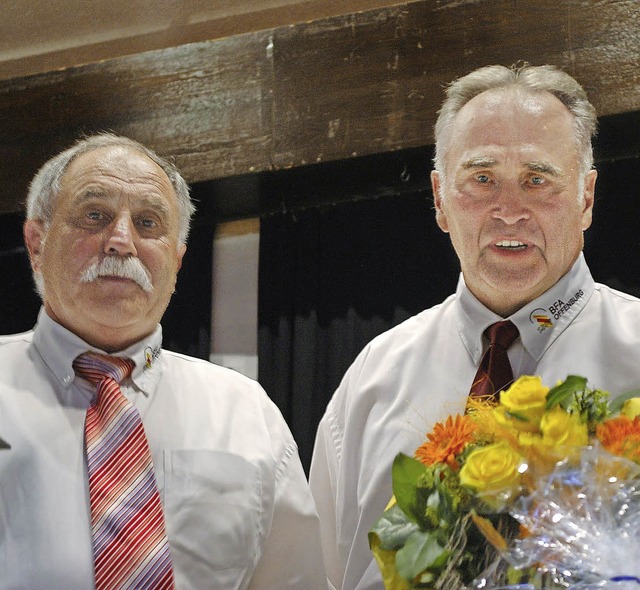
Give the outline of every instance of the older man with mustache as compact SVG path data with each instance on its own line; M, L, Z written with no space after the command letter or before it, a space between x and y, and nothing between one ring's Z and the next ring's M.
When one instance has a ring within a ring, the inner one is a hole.
M326 589L319 539L318 519L294 442L284 420L258 384L230 370L161 349L160 320L171 298L184 254L193 207L187 185L174 166L134 140L108 134L88 137L46 163L34 178L29 191L24 236L43 306L33 332L0 338L0 433L10 448L0 448L0 588L85 590L91 588L292 589Z

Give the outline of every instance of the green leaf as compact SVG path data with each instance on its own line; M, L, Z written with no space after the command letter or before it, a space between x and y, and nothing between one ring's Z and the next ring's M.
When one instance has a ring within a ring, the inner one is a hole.
M518 421L523 422L528 422L529 420L528 418L516 412L510 411L505 411L505 414L513 418Z
M372 529L370 533L374 533L378 535L381 548L385 550L397 550L403 546L411 534L419 529L418 525L408 519L406 515L397 504L384 512Z
M425 466L417 460L401 453L393 460L392 473L393 492L396 498L397 504L409 519L420 525L424 519L424 508L419 501L418 491L418 485L426 470Z
M550 389L546 397L546 408L547 410L552 408L559 404L566 408L570 400L573 395L586 389L587 379L583 377L574 375L569 375L564 382L561 383Z
M396 553L396 566L399 574L407 580L412 580L423 572L428 569L435 570L441 569L446 563L450 552L444 548L438 543L435 532L430 532L416 531L407 540L403 548Z
M624 393L616 397L609 402L609 407L610 411L614 414L618 414L621 410L623 405L626 400L636 397L640 397L640 389L636 389Z

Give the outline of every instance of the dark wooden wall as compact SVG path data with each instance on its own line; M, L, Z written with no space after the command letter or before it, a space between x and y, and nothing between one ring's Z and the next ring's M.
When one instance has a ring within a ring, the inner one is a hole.
M612 116L640 111L640 3L635 0L569 0L565 1L495 0L424 0L393 7L127 56L83 66L0 82L0 213L18 211L31 176L48 157L70 144L79 134L107 129L137 138L164 155L173 156L189 181L200 182L431 145L432 130L444 83L488 62L508 65L518 60L561 65L584 85L601 115ZM225 209L229 217L244 215L240 195L227 194Z

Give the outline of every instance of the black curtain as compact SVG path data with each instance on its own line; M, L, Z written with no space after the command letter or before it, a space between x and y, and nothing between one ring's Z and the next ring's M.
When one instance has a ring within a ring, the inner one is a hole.
M640 168L640 157L635 157L597 163L598 179L596 183L596 195L593 224L585 236L585 256L595 280L636 296L640 298L640 190L637 179Z
M0 214L0 334L9 334L21 332L31 329L35 323L36 318L40 305L40 300L35 291L28 258L22 236L23 214Z
M212 273L213 241L215 225L207 221L199 208L194 217L186 251L178 278L175 292L161 322L163 329L163 347L169 350L208 360L210 356L212 301Z
M430 197L421 192L263 217L261 224L259 275L259 381L282 411L298 443L303 464L308 469L317 425L327 403L343 374L363 346L375 336L425 308L440 301L454 290L459 268L447 237L436 227Z

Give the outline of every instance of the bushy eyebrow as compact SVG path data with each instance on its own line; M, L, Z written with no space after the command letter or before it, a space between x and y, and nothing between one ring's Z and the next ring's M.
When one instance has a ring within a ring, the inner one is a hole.
M549 162L543 161L534 161L527 164L527 167L530 171L539 173L548 174L554 176L561 176L562 170Z
M166 217L170 217L170 209L168 205L165 200L148 196L142 195L136 204L142 209L148 209L156 212Z
M554 176L559 176L563 173L561 169L547 161L533 161L524 165L529 171L544 174L548 174ZM489 157L474 157L462 163L463 170L486 168L490 168L495 166L499 163L496 159Z
M462 168L466 170L470 169L481 168L486 168L494 166L498 163L494 158L484 157L476 157L468 160L462 163Z
M77 195L74 201L79 204L91 199L103 199L107 197L106 192L99 188L95 187L84 190L81 194Z
M137 205L141 208L147 208L158 212L165 215L169 215L170 211L168 205L163 199L150 195L143 195L138 196ZM95 199L107 201L113 198L108 192L98 187L92 187L84 191L75 199L75 203L78 205L90 200Z

